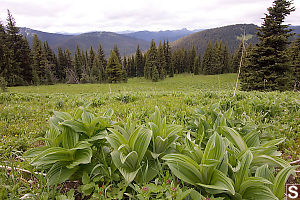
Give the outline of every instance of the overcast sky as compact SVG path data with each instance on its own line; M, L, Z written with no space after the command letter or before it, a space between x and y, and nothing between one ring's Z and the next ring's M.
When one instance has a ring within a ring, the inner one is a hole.
M200 29L213 28L228 25L242 23L253 23L259 25L262 23L262 18L272 4L273 0L0 0L0 20L5 23L7 16L7 9L9 9L16 20L17 26L21 27L25 27L48 32L65 32L74 33L94 31L119 31L132 30L136 31L141 30L149 30L153 31L162 30L169 30L186 28L191 29ZM300 0L295 0L294 5L297 10L287 17L286 22L293 25L300 25Z

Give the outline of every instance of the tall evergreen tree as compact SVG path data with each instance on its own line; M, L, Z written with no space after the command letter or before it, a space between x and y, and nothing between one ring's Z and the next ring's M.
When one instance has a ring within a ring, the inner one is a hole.
M194 73L194 75L199 75L200 74L201 66L201 56L196 56L194 63L193 69Z
M141 53L140 48L138 44L135 56L135 63L137 75L137 77L143 77L144 75L144 65L142 51Z
M146 57L146 61L144 71L144 75L146 79L150 79L152 80L153 71L152 71L155 66L157 71L158 62L157 61L157 48L154 40L152 40L151 43L150 49L148 51Z
M119 50L116 43L115 45L114 43L114 46L113 50L115 53L118 59L120 64L122 64L121 58Z
M105 82L107 78L106 77L105 71L106 69L107 62L105 58L105 54L101 44L99 43L97 51L97 56L100 63L100 70L99 68L101 76L100 78L102 79L99 81L104 82Z
M223 49L222 52L222 73L221 71L222 75L224 73L229 73L230 71L231 66L230 65L231 61L230 60L230 54L228 48L228 46L229 45L225 44Z
M73 64L75 69L75 73L79 81L80 79L81 81L83 71L82 70L83 66L80 48L78 47L80 46L76 45L76 49L74 55L74 62Z
M242 90L266 90L264 91L278 90L282 91L292 88L293 84L290 79L290 75L289 57L287 53L287 49L289 42L288 40L291 35L290 30L287 25L283 25L286 16L296 9L292 5L292 1L286 0L275 0L272 7L268 8L268 14L266 14L262 25L257 34L259 42L253 49L249 55L246 68L241 78Z
M164 40L164 51L166 66L166 70L168 75L172 77L173 77L174 73L174 66L170 66L172 65L172 54L170 45L168 39L166 43Z
M10 55L8 66L6 67L6 71L7 77L5 77L7 82L9 86L23 85L30 84L32 77L31 61L32 62L30 55L30 49L28 43L19 32L19 28L16 25L16 23L9 10L8 9L8 13L6 29L6 39L5 43L8 51L11 51L6 55Z
M189 50L188 53L187 65L186 70L187 73L193 73L193 70L196 57L197 56L195 45L194 46L193 44L192 49Z
M291 49L291 54L290 52L291 57L292 75L292 79L294 83L294 90L300 91L300 33L297 38L293 43Z
M122 80L122 76L123 74L121 65L117 56L114 50L112 50L109 57L106 69L106 73L108 77L108 82L113 83L121 82Z
M157 68L159 75L159 77L162 81L166 76L166 61L164 52L164 48L162 44L161 43L160 41L158 48L157 58L158 64Z
M65 55L62 49L60 48L58 48L57 65L55 71L56 75L55 73L57 79L59 80L57 81L64 82L66 78L66 65L67 67L66 59Z
M213 49L211 41L209 41L209 42L206 49L205 53L203 57L203 73L206 74L212 74L212 68L214 67L213 64L214 66L213 59Z
M243 51L243 44L242 42L244 41L241 41L241 42L238 48L234 53L232 59L232 68L230 72L235 73L237 73L239 68L242 55ZM245 62L244 60L243 63Z

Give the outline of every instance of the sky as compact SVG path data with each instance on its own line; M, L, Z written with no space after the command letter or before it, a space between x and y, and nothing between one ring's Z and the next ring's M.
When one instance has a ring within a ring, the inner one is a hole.
M272 6L273 0L104 0L5 0L0 0L0 20L5 25L7 16L7 9L9 9L16 21L17 26L30 28L42 31L56 33L80 33L94 31L108 31L117 32L130 30L135 31L148 30L152 31L167 30L172 30L186 28L190 30L199 29L205 29L218 27L235 24L251 23L259 25L264 21L260 18L264 17L268 7ZM295 0L294 5L297 10L287 17L286 24L300 25L300 0Z

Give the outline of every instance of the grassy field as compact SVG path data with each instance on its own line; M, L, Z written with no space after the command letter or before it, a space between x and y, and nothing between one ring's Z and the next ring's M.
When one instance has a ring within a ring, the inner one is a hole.
M89 109L98 115L102 114L110 108L114 110L113 120L118 121L125 120L128 115L132 114L133 119L142 124L158 106L163 115L167 116L167 121L187 127L195 109L200 107L209 108L217 106L224 111L230 108L234 110L232 119L242 124L246 124L258 130L265 137L273 138L286 137L285 143L281 144L280 149L283 153L282 157L288 161L300 159L300 139L299 135L300 127L300 104L299 93L289 92L280 93L276 92L265 93L259 92L238 92L234 98L233 94L236 78L236 74L231 74L207 76L196 76L184 74L155 83L141 78L128 79L128 83L112 84L90 84L76 85L62 84L47 86L14 87L8 88L8 92L0 94L0 165L13 165L24 166L17 157L22 157L22 153L32 147L42 145L35 139L44 135L49 127L48 120L53 114L53 110L74 113L77 108L89 105ZM0 180L5 181L3 175Z

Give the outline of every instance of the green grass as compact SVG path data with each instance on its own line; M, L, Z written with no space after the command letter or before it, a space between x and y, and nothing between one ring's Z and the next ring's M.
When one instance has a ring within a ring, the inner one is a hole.
M299 93L289 92L272 92L268 93L256 92L238 92L234 98L233 93L237 74L231 74L207 76L198 76L183 74L156 83L140 78L129 79L128 83L112 84L85 84L77 85L61 84L46 86L10 87L6 93L0 93L0 165L7 164L8 161L13 164L18 156L31 147L42 144L35 139L44 135L48 127L48 120L53 114L52 110L64 111L72 113L80 106L89 104L89 108L93 113L103 114L108 108L112 108L115 112L113 117L115 121L124 120L129 114L133 114L133 119L143 123L150 113L158 106L169 122L175 122L186 127L194 110L199 107L211 107L218 103L225 110L231 107L235 110L234 119L258 129L263 136L267 135L272 138L287 137L286 142L280 147L283 152L283 157L288 161L299 159L300 151L300 141L299 137L300 127L300 106Z
M225 90L233 90L235 84L236 74L231 74L207 76L202 75L198 76L195 76L187 74L176 75L176 78L168 78L163 81L157 82L156 83L142 78L133 78L128 80L128 83L110 84L84 84L80 85L72 84L60 84L48 86L13 87L8 89L10 92L23 93L51 94L55 93L70 94L77 94L96 93L105 94L109 93L130 92L170 92L174 91L179 92L196 92L206 90L216 91Z

